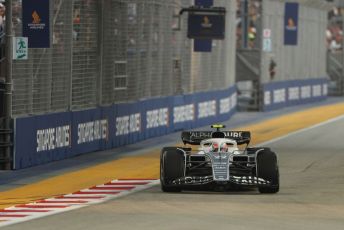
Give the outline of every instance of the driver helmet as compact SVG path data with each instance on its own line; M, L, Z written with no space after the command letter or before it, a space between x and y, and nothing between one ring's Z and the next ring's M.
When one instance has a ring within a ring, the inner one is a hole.
M222 143L221 146L220 151L223 152L228 152L228 145L226 143Z
M219 146L220 145L216 142L215 141L212 145L212 151L214 152L218 152Z

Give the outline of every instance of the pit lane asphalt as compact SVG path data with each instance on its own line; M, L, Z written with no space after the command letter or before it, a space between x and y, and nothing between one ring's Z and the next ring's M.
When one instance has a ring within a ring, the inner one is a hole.
M311 230L342 230L344 226L344 174L344 117L335 121L304 131L296 133L268 145L278 153L281 178L281 189L278 194L270 195L263 195L255 191L247 191L220 193L210 192L185 192L174 194L162 193L158 186L139 193L98 205L91 206L73 211L6 227L1 229L7 230L22 229L31 230L62 229L66 230L73 229L119 229L127 230L136 229L145 230L160 229L164 230L197 229L234 229L238 230L245 229L263 230L267 229L290 230L300 229Z

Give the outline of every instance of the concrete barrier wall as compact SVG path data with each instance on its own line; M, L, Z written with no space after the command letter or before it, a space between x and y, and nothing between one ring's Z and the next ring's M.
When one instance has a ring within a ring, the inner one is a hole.
M120 104L81 111L65 112L19 118L16 118L14 126L15 132L14 164L12 168L17 169L29 167L67 158L90 152L105 150L124 145L129 144L181 130L194 128L229 119L236 110L237 98L236 87L234 86L226 90L208 92L189 95L167 97L143 100L133 103Z
M328 90L328 80L325 78L320 79L293 80L267 83L263 84L264 102L263 106L263 110L266 111L283 108L283 107L302 104L323 100L327 98Z

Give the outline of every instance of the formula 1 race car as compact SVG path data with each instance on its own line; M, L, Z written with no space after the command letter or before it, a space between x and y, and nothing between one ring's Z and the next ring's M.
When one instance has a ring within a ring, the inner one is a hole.
M191 187L220 187L228 189L232 187L257 187L260 193L277 193L279 190L279 172L277 158L276 154L269 148L263 147L248 147L251 139L251 134L247 131L221 131L221 129L226 127L223 125L214 125L210 127L217 129L214 131L188 131L182 132L181 137L185 147L164 147L161 152L160 163L160 178L162 191L167 192L179 192L183 189ZM193 151L191 147L187 147L186 144L195 145L201 145L197 152ZM244 149L239 150L238 145L246 145Z

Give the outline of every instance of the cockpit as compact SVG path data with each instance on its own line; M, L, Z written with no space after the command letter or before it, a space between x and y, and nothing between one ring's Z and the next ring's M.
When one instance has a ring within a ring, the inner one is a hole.
M213 139L208 139L201 142L200 145L201 145L200 150L201 151L200 154L204 153L213 152L233 152L238 150L238 149L236 141L230 139L216 138L211 138Z

